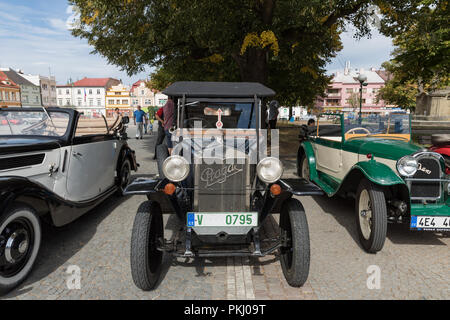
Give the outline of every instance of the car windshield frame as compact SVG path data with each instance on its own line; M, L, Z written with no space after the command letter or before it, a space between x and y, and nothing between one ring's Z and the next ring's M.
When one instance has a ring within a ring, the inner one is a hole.
M344 141L350 140L363 137L378 137L387 139L391 139L411 141L411 115L407 113L397 112L392 112L384 114L376 113L363 113L361 118L357 112L353 113L346 112L342 113L324 113L320 114L319 119L324 116L332 116L336 117L340 120L342 139ZM317 124L317 131L319 134L320 119ZM357 129L354 132L350 131L352 129ZM358 130L358 128L364 128Z
M56 138L61 139L66 138L70 133L70 128L72 127L73 117L69 110L61 110L54 108L5 108L0 110L0 124L1 128L0 133L0 137L16 137L25 138L23 137Z

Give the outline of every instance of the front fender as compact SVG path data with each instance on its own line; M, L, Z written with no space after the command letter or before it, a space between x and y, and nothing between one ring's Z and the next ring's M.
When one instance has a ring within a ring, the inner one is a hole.
M399 177L391 168L384 164L371 159L370 161L359 162L353 166L351 172L354 170L360 170L368 180L378 185L385 186L389 186L401 184L405 185L404 180Z
M318 178L318 174L316 168L316 161L314 151L312 145L310 141L304 141L301 145L300 147L304 149L303 150L308 160L310 171L310 180L314 181Z

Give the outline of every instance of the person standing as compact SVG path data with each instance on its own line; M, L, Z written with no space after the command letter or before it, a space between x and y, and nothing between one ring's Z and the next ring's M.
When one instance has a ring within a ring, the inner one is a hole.
M164 141L165 135L163 123L164 123L164 118L163 109L161 106L155 114L155 119L158 120L157 138L156 141L155 146L154 161L156 158L156 152L157 146L163 143Z
M277 120L279 113L278 108L279 110L279 105L278 101L274 100L270 102L268 112L268 120L269 128L272 129L276 129L276 126Z
M169 98L166 103L163 107L164 121L164 131L166 136L166 140L169 153L169 155L171 155L173 147L172 136L170 129L172 128L174 119L174 104L173 99Z
M141 106L137 106L137 110L135 111L134 112L134 124L137 126L136 131L136 139L143 139L144 129L144 125L146 125L146 114L142 109L141 111Z

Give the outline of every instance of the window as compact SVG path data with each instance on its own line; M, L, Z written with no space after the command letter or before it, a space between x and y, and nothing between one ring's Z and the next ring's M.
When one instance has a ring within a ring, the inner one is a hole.
M39 98L37 95L35 98L36 103L39 103Z
M60 89L58 89L58 94L61 95L62 94L62 90Z
M81 89L78 89L77 93L79 94L77 95L81 95Z
M353 93L353 88L347 88L346 91L346 93L350 94Z
M167 101L167 99L159 99L159 105L165 105L165 104Z
M82 100L80 99L78 99L78 106L81 106L82 104Z
M43 90L47 90L48 87L47 84L42 84L42 88Z
M67 95L71 94L69 93L69 89L66 89L66 95Z
M141 95L144 95L145 93L145 91L143 90L141 90Z
M63 104L63 99L58 99L58 105L62 106Z
M125 105L129 104L128 103L128 100L122 100L122 104Z
M121 95L121 92L115 92L115 95Z
M363 88L362 91L363 93L367 93L367 88Z
M56 90L55 86L51 86L51 90L54 91Z
M97 89L97 93L98 95L101 94L101 90L99 89Z
M151 105L151 100L149 99L145 99L145 105Z
M11 100L9 98L9 92L6 91L5 94L5 100L7 101Z
M120 105L121 104L119 99L117 99L116 102L116 104Z
M66 99L66 104L68 107L71 103L70 99Z
M97 106L101 106L102 105L101 100L102 99L97 99Z
M92 89L89 89L89 94L92 94Z
M23 95L22 97L24 102L27 103L29 102L28 96L27 95Z
M109 101L108 99L108 104L113 105L114 105L114 101L115 100L111 99Z
M94 100L93 99L89 99L89 106L92 106L90 107L94 106Z

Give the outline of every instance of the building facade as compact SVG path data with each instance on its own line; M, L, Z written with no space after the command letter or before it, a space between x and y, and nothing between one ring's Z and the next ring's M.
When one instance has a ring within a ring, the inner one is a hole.
M70 107L89 116L94 116L102 114L105 115L106 101L105 99L107 90L111 87L120 83L119 80L112 78L85 78L70 84L57 86L57 105L61 107Z
M40 87L40 97L42 106L46 107L57 106L56 82L55 77L53 76L47 77L39 75L21 74L21 76L35 85Z
M385 86L385 81L373 67L369 70L359 69L351 69L349 63L343 72L339 71L334 74L331 85L327 89L323 96L316 100L316 107L322 107L324 111L328 112L341 111L358 111L360 103L360 83L357 78L360 74L364 74L367 78L367 85L362 88L362 107L365 112L381 112L395 107L388 105L382 100L377 100L378 91Z
M23 77L22 76L23 73L20 70L16 71L12 69L8 69L8 71L4 71L8 78L10 79L20 87L21 105L24 107L37 107L42 106L40 90L40 87L34 84Z
M155 106L155 91L147 87L146 83L144 80L140 80L133 84L133 85L130 91L131 97L131 101L133 108L135 108L139 105L144 108L147 109L148 107Z
M120 112L124 115L132 116L131 115L133 111L132 102L132 98L130 92L130 88L121 83L110 87L106 92L106 116L108 117L112 116L116 108L119 108Z
M0 108L15 107L21 107L20 96L20 86L15 83L10 79L8 77L3 71L0 71Z

